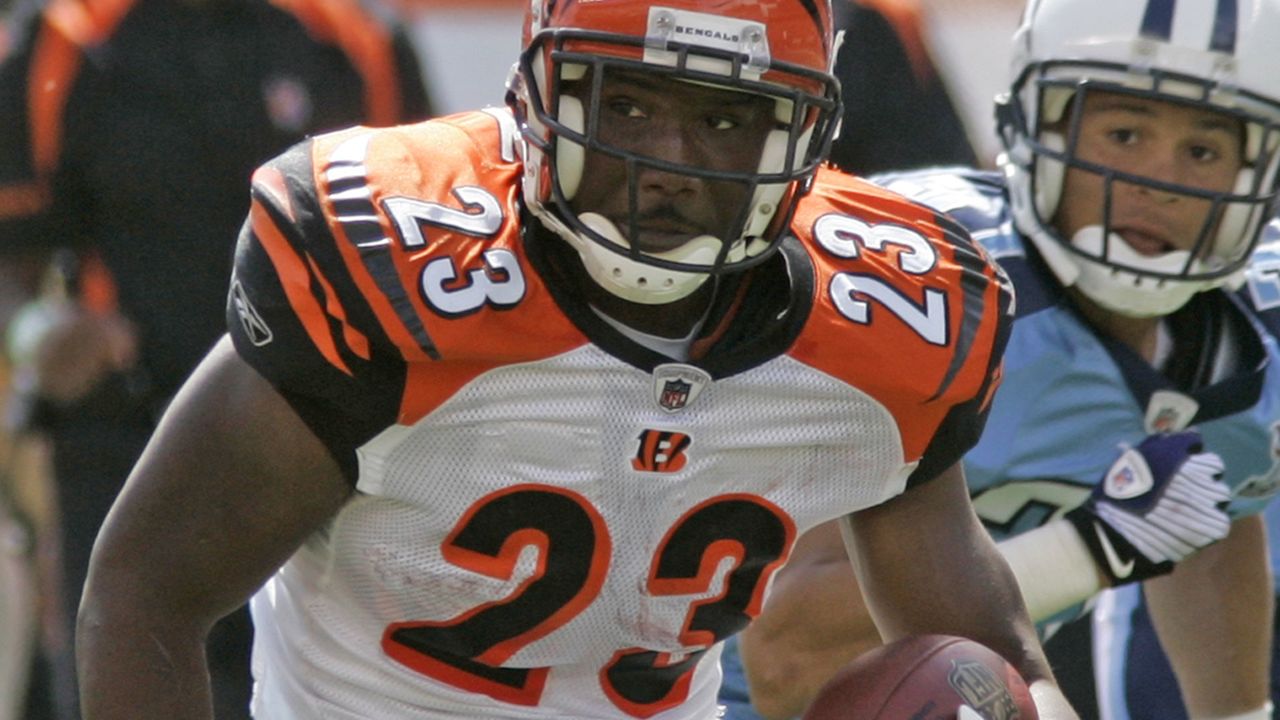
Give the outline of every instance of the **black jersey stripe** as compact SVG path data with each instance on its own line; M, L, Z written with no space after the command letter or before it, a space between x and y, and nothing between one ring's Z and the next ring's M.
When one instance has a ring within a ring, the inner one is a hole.
M944 215L938 215L935 219L954 251L954 257L961 270L962 307L960 328L955 341L955 352L940 384L931 399L942 397L960 372L976 341L977 335L988 309L984 298L992 282L988 273L997 271L989 265L986 258L963 227ZM1000 292L1002 307L997 308L1001 322L1007 324L1011 319L1008 315L1008 293Z
M392 255L394 248L393 241L384 234L368 188L367 170L364 159L369 139L369 135L358 135L340 145L333 153L323 172L327 192L336 194L338 199L334 203L335 214L348 239L358 249L364 266L404 327L421 350L433 359L439 359L440 355L415 309L397 273Z

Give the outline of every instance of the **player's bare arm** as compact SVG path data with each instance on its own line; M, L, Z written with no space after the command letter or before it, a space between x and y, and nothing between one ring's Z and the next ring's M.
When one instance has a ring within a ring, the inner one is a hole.
M1215 476L1221 469L1220 459L1205 450L1194 432L1152 436L1134 449L1123 448L1087 503L1066 514L1072 520L1056 519L1030 531L999 541L996 546L1013 573L1030 617L1039 623L1093 596L1103 589L1168 573L1184 555L1176 548L1199 549L1225 536L1231 524L1219 505L1227 496L1227 489ZM880 642L864 606L835 601L837 594L858 586L845 560L844 547L832 522L808 532L778 578L765 613L743 633L740 648L755 707L768 718L788 718L801 711L819 686L847 661ZM1106 477L1130 472L1150 474L1147 458L1167 470L1157 475L1148 491L1122 501L1108 496ZM810 617L821 607L822 625L798 633L790 625L798 618ZM1105 518L1122 512L1121 521L1139 525L1140 535L1128 535ZM1161 538L1144 552L1128 538ZM1171 506L1178 508L1175 516L1165 512ZM1236 688L1241 679L1226 684Z
M273 388L242 360L225 338L207 357L174 402L109 517L95 547L94 564L80 612L77 652L85 717L91 720L119 718L211 718L204 638L214 621L240 604L316 529L342 505L351 491L333 459Z
M846 544L871 617L886 643L912 634L941 633L970 637L998 651L1022 673L1032 690L1043 720L1077 717L1056 686L1019 593L1015 579L972 509L961 468L957 463L938 477L885 503L848 516L845 524Z
M1274 595L1270 582L1264 522L1258 514L1235 520L1228 538L1179 564L1173 573L1147 581L1143 586L1149 611L1176 674L1190 718L1211 718L1241 715L1266 705L1270 694L1265 674L1250 672L1250 668L1267 667L1269 662Z
M839 521L830 521L807 531L797 542L788 564L777 573L765 611L740 634L739 648L751 694L753 710L769 720L785 720L798 716L825 682L851 658L881 645L879 634L867 610L853 574L841 534ZM823 622L808 621L816 614L823 616Z

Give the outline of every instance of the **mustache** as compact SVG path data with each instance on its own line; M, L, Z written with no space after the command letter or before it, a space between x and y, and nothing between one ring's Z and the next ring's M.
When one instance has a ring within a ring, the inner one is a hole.
M699 232L702 228L702 224L689 217L673 204L664 204L627 213L621 218L622 226L635 226L641 228L657 226L661 227L676 226Z

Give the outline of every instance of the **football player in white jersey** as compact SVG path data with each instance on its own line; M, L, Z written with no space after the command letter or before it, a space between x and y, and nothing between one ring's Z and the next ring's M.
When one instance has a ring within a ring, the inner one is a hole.
M975 638L1001 652L1027 677L1044 720L1076 717L1055 683L1010 573L972 511L958 459L977 438L998 378L1012 301L999 270L961 229L929 208L823 166L840 110L829 2L814 0L531 1L507 110L489 109L392 129L349 128L299 145L254 173L252 211L238 244L228 303L228 332L177 396L101 532L79 618L78 659L88 720L209 717L202 637L215 618L253 595L257 718L642 718L708 720L716 716L720 645L759 612L770 580L805 529L844 516L865 589L885 637L942 631Z
M1280 290L1276 278L1280 225L1274 223L1280 131L1280 75L1276 71L1280 8L1278 0L1197 1L1032 0L1014 38L1013 89L999 101L1002 174L947 168L885 176L879 182L951 215L992 253L1011 278L1018 301L1004 371L983 436L962 461L977 510L1016 573L1030 612L1047 633L1103 588L1139 581L1180 685L1163 703L1104 705L1104 717L1270 719L1267 691L1272 598L1260 512L1280 484L1276 434L1280 429ZM763 614L737 641L754 701L764 717L787 717L803 708L809 693L847 659L880 641L867 613L828 598L853 592L838 533L827 527L800 541ZM1130 665L1127 681L1142 688L1148 662Z

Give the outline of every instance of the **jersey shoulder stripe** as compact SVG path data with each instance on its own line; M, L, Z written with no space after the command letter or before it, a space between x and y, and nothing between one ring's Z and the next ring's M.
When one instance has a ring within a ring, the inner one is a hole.
M365 336L345 323L346 312L341 302L334 294L333 285L315 270L315 264L305 252L300 252L286 234L292 208L284 191L285 178L278 168L268 166L256 171L254 178L255 191L250 213L250 222L257 239L272 265L289 302L314 346L331 365L348 375L354 374L339 351L330 322L334 320L344 323L342 337L348 340L347 347L359 357L369 359L368 342ZM268 194L280 204L265 203L262 194Z
M249 241L264 251L237 255L237 273L250 273L239 265L256 257L270 260L272 281L263 286L280 285L282 298L269 304L304 332L303 352L322 359L339 372L358 377L369 367L397 366L404 374L399 419L408 423L440 404L471 377L499 365L550 356L584 344L585 338L560 311L525 256L520 239L520 217L515 199L520 170L506 144L512 134L492 114L479 112L395 128L354 128L317 137L303 150L282 157L257 173Z
M1018 317L1026 317L1063 304L1066 298L1061 286L1032 249L1028 248L1029 241L1015 227L1003 177L998 172L951 168L879 174L871 177L872 181L934 208L960 224L1004 270L1016 290L1016 313Z
M851 176L823 171L813 191L799 206L792 228L811 250L818 275L819 306L830 322L810 322L795 352L804 359L873 393L902 420L904 440L909 450L920 454L953 408L971 403L984 408L998 380L998 370L1011 319L1012 295L1008 282L990 257L959 225L926 206ZM854 331L840 327L840 335L828 335L830 329L851 324Z
M1244 283L1240 291L1253 309L1258 313L1260 320L1268 329L1273 337L1280 338L1280 220L1274 220L1263 229L1263 234L1246 270Z

